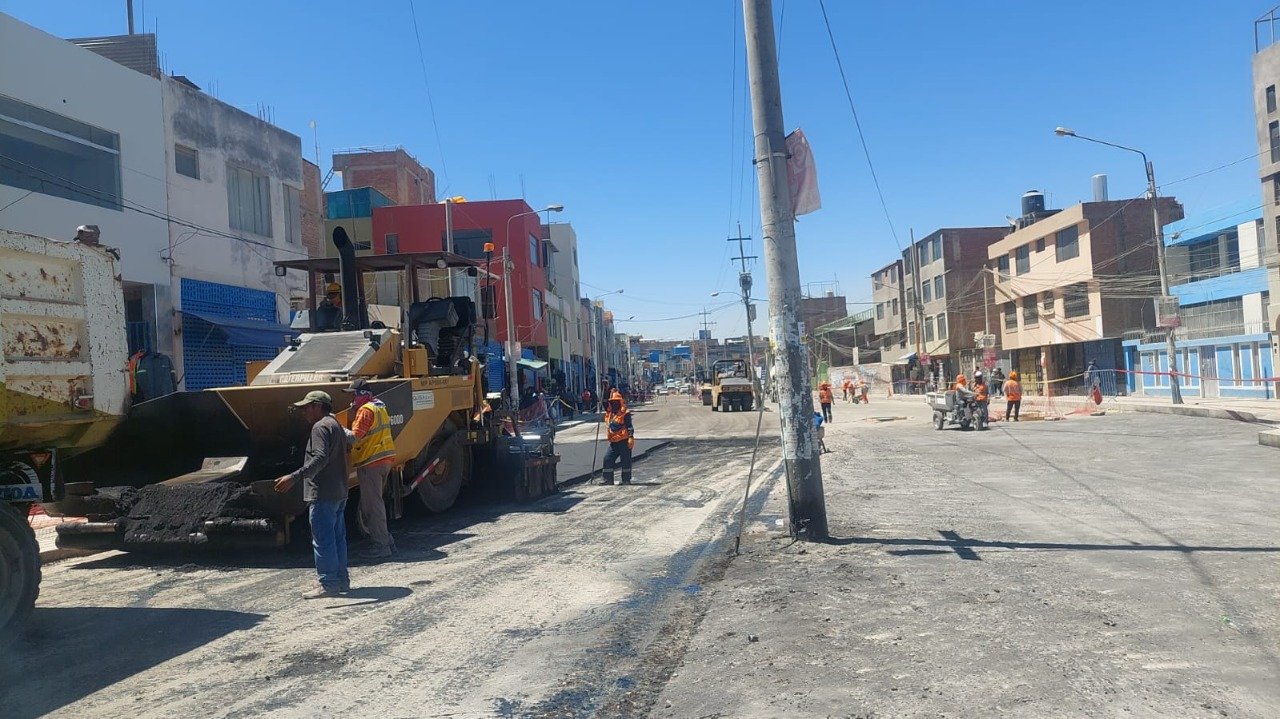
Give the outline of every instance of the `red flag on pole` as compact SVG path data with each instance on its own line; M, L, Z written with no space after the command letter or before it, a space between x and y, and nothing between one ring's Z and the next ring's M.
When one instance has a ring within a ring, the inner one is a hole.
M791 207L794 216L806 214L822 208L814 159L807 139L801 129L796 129L785 138L788 155L787 168Z

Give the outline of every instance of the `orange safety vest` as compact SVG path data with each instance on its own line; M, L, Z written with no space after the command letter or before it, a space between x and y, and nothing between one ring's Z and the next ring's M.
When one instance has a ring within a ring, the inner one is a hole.
M986 402L988 399L988 389L985 383L979 382L981 383L976 383L973 389L976 401L981 402Z
M1022 398L1022 389L1018 380L1006 380L1003 387L1006 398L1009 401L1020 401Z
M357 413L367 408L374 413L374 421L368 433L356 442L352 450L352 462L355 467L359 467L390 458L394 458L396 454L391 428L390 417L385 405L379 400L375 399L361 406Z
M821 388L818 393L820 402L822 404L831 404L833 401L833 391L829 388Z
M623 441L630 438L631 434L630 431L626 425L626 421L630 413L625 407L616 414L610 412L606 414L605 419L607 431L607 440L611 443ZM615 422L619 428L615 430Z

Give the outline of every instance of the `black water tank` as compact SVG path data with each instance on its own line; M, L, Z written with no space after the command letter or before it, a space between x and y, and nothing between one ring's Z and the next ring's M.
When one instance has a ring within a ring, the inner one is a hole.
M1026 216L1045 211L1045 199L1043 193L1037 190L1028 190L1022 197L1021 203L1022 215Z

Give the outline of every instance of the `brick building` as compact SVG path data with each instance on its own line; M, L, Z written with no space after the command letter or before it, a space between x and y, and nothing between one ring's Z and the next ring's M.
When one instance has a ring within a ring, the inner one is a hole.
M332 157L332 169L342 175L343 189L352 189L362 187L373 187L398 205L422 205L436 203L436 187L434 173L401 147L394 148L360 149L335 152Z

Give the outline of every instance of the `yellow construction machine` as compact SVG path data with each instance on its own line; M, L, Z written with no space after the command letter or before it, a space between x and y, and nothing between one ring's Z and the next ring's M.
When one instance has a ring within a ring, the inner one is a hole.
M338 420L348 427L351 396L343 391L355 378L364 377L389 410L396 451L395 467L384 498L391 517L399 517L406 500L416 496L431 512L450 509L462 488L472 483L489 492L522 501L555 492L557 462L550 427L529 427L486 386L487 321L493 316L491 277L485 262L439 251L356 257L344 229L333 233L340 257L277 262L277 273L306 272L311 305L303 334L279 340L285 348L272 362L251 367L248 385L179 393L137 405L101 446L65 461L61 468L69 492L54 510L90 518L88 522L59 526L59 546L133 549L169 545L237 546L288 543L294 518L306 515L300 485L285 495L274 492L271 480L300 466L309 428L289 406L314 389L330 394ZM399 328L370 321L362 287L368 273L398 273L401 300ZM317 287L326 287L336 276L342 282L342 302L317 301ZM357 486L353 469L348 484Z

